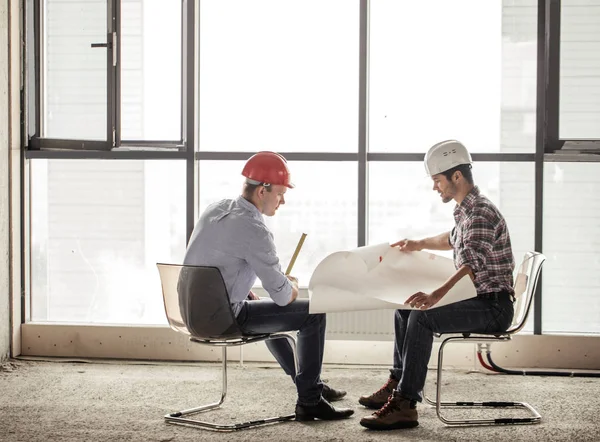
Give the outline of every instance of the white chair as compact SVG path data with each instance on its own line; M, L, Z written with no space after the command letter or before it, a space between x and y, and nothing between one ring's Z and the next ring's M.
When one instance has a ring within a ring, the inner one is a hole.
M443 340L440 346L438 357L436 394L435 401L425 397L426 402L436 407L436 412L439 419L448 426L466 426L489 425L518 424L535 424L541 422L541 416L529 403L519 402L501 402L497 401L477 402L468 401L446 402L441 401L444 347L448 344L454 342L472 342L478 344L478 351L481 351L481 345L490 345L495 342L503 342L510 341L512 336L521 330L524 326L528 317L542 266L546 258L539 252L527 252L519 268L514 282L515 298L515 311L512 324L506 332L489 334L485 333L463 333L459 335L453 334ZM509 417L482 419L450 419L443 415L442 411L451 408L517 408L529 410L530 417ZM436 337L443 337L443 334L437 334Z
M157 264L160 275L166 315L171 328L177 332L187 335L192 342L204 345L222 347L222 382L221 399L217 402L168 414L164 417L167 423L220 431L233 431L268 424L293 420L296 414L292 414L231 424L220 424L190 419L185 416L217 409L223 404L227 393L227 347L239 346L254 342L276 339L286 339L292 348L297 370L296 344L295 337L288 333L276 333L256 335L245 335L239 327L232 311L226 287L219 270L214 267L186 266L170 264Z

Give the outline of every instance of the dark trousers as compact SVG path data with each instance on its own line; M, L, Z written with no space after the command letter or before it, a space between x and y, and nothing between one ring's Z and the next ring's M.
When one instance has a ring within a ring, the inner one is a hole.
M422 395L427 373L427 366L431 355L434 333L493 332L505 332L511 324L514 312L513 305L507 292L495 299L474 298L440 307L427 310L395 310L395 332L394 365L391 371L395 378L400 381L397 388L402 396L410 400L422 401Z
M297 355L300 372L296 373L292 349L286 339L280 339L265 341L267 346L286 373L291 376L296 385L298 393L298 403L304 405L316 405L320 400L323 387L320 377L324 350L326 323L326 314L309 314L309 301L305 299L298 299L287 306L278 306L269 298L257 300L246 301L237 317L237 321L244 333L251 334L273 333L298 330L297 341Z

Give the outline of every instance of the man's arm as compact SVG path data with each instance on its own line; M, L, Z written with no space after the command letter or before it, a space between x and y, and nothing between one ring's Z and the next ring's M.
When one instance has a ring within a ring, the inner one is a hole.
M393 247L399 247L400 250L407 252L425 250L423 249L432 250L452 250L452 247L450 243L450 232L445 232L439 235L419 240L415 240L403 239L391 245Z
M254 229L249 229L245 238L246 242L246 249L244 254L244 258L261 281L265 290L277 305L284 306L294 301L298 295L298 283L296 279L292 277L287 277L283 273L277 256L274 242L271 233L262 227L254 226Z
M297 278L289 276L286 277L289 279L292 284L292 295L290 300L288 303L288 305L295 301L299 295L299 291ZM249 300L260 300L260 297L256 295L253 291L250 291L248 297Z
M456 249L456 256L457 262L464 266L468 266L474 275L486 268L488 259L493 250L495 238L495 228L493 223L489 220L486 212L478 209L467 221L462 240L462 247Z

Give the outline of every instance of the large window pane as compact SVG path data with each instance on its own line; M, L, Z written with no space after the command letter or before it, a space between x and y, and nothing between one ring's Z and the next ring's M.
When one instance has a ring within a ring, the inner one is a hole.
M42 51L41 55L43 80L42 85L42 136L53 138L106 140L107 127L107 48L91 48L91 43L107 43L107 0L89 1L78 1L44 0Z
M32 285L31 316L32 321L49 321L97 323L166 324L157 267L156 262L181 262L185 248L185 161L127 161L33 160L31 168L31 271Z
M536 30L537 4L531 0L503 1L459 0L455 1L433 0L402 2L395 0L371 0L370 52L370 151L422 152L438 141L455 138L461 140L474 152L531 152L535 150L536 70Z
M359 0L205 0L200 3L200 149L210 151L351 151L357 149L358 114Z
M543 250L548 259L544 265L543 276L543 333L575 333L600 334L600 233L598 227L600 215L600 201L597 197L600 192L600 163L547 163L545 167L544 186L544 237Z
M177 141L181 139L181 40L182 2L155 0L121 0L121 7L121 128L123 140L152 140Z
M600 51L600 0L561 0L561 22L560 95L559 134L561 138L570 139L600 139L600 59L598 55Z
M307 286L313 271L319 262L329 254L337 251L355 248L357 243L357 205L356 201L357 175L356 163L300 162L289 162L295 188L286 192L286 204L280 208L274 217L265 217L267 225L273 232L278 253L284 272L287 267L302 233L308 234L291 274L299 278L300 286ZM228 161L200 161L200 210L202 211L211 203L224 198L235 198L240 195L244 178L240 175L244 162Z
M455 202L444 204L437 193L432 190L432 180L424 174L423 163L403 162L386 163L372 162L369 166L369 238L368 243L393 242L404 238L417 239L451 230L454 225L453 211ZM481 190L499 209L504 216L508 225L517 268L526 252L534 249L534 163L502 163L478 162L473 165L474 180ZM452 251L447 252L435 252L452 258ZM526 330L532 331L532 314Z

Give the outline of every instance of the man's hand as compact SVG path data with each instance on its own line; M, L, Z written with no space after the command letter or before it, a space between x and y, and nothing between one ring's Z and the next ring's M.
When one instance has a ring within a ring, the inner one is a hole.
M405 304L409 304L411 307L423 310L430 308L439 302L445 294L439 290L435 290L430 294L428 294L421 292L414 294L405 301Z
M247 299L252 300L260 300L260 297L259 297L251 291L250 291L248 295Z
M285 275L290 281L292 284L292 295L288 305L295 301L299 295L298 280L297 278L289 275Z
M391 247L398 247L400 251L407 252L419 251L423 249L421 242L416 240L403 239L391 245Z

